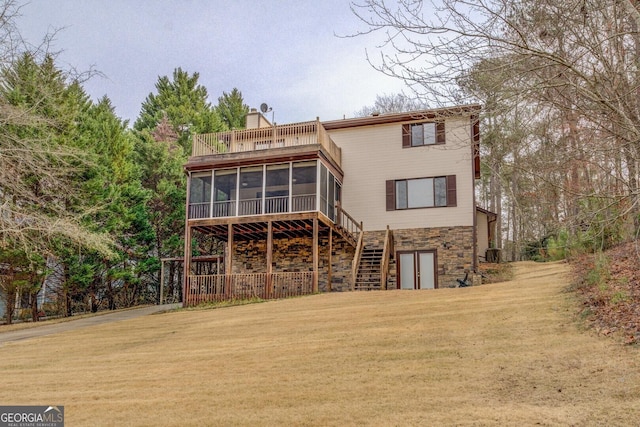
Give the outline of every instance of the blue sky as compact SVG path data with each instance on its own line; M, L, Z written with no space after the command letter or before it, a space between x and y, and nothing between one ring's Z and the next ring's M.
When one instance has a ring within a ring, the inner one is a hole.
M85 83L85 88L94 100L104 95L110 97L119 117L133 121L139 115L141 103L154 88L159 76L170 76L176 67L200 74L200 83L206 87L212 104L216 104L219 96L235 87L242 91L246 104L257 108L263 101L273 108L275 122L284 123L319 119L328 120L349 117L364 106L372 105L377 95L399 93L404 87L403 83L374 70L366 61L366 53L377 55L376 44L382 40L375 35L341 39L334 34L347 35L365 28L351 12L348 0L237 0L31 0L22 7L18 25L24 37L36 45L47 32L58 29L52 50L61 52L57 60L60 67L84 70L94 67L104 74Z

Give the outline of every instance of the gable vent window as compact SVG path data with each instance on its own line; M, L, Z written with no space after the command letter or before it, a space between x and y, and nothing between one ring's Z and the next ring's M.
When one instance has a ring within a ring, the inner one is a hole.
M404 124L402 128L403 132L402 144L404 148L433 145L440 145L445 144L445 122L425 122L427 123L408 124Z

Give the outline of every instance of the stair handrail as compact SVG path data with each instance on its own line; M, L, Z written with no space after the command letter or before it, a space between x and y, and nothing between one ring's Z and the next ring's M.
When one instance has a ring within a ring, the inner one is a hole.
M345 233L355 240L357 235L363 232L363 226L362 222L358 222L342 208L341 204L338 201L336 204L336 220L335 222L339 229L343 229Z
M385 234L383 250L381 262L380 277L380 290L386 290L387 286L386 287L387 282L389 263L391 255L393 252L394 241L393 240L393 233L388 225Z
M359 233L356 247L354 255L354 259L352 264L352 279L351 290L354 291L358 272L361 260L361 256L363 251L364 245L364 232L361 227Z

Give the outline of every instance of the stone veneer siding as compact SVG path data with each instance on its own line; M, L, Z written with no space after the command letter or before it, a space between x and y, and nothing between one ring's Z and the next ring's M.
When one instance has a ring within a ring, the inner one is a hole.
M473 227L464 227L445 227L413 229L393 230L395 249L396 253L400 251L436 250L438 281L438 288L454 287L458 284L455 280L464 278L466 270L470 272L469 278L473 278ZM389 272L395 286L389 286L393 288L397 288L396 271L396 263L393 263Z
M273 272L301 272L312 271L313 265L312 237L298 237L300 238L273 239ZM266 273L266 240L259 241L237 242L234 246L232 273ZM355 248L347 243L334 233L333 239L332 262L332 291L346 291L351 289L351 270ZM328 236L319 236L319 248L318 285L319 291L324 292L328 291Z
M456 279L462 279L465 275L465 271L469 271L471 280L477 279L471 274L473 266L473 227L439 227L435 228L393 230L395 251L435 250L437 259L438 288L456 287ZM273 239L273 272L292 272L313 271L312 237L299 237L301 238ZM348 244L334 232L332 262L332 291L347 291L351 289L351 270L355 248ZM234 250L233 273L266 273L266 241L262 241L236 242ZM328 235L319 236L319 280L318 287L321 292L328 291ZM365 246L383 247L385 231L367 231L365 235ZM394 259L390 264L387 289L397 289L397 264Z

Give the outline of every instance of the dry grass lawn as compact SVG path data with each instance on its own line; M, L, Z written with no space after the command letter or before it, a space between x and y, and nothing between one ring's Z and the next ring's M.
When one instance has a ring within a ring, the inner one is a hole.
M0 404L64 405L68 426L116 425L120 426L307 425L638 425L640 418L640 355L637 349L580 329L575 319L576 308L564 291L566 265L522 263L516 267L514 281L469 288L415 291L335 293L212 310L176 311L0 345Z

